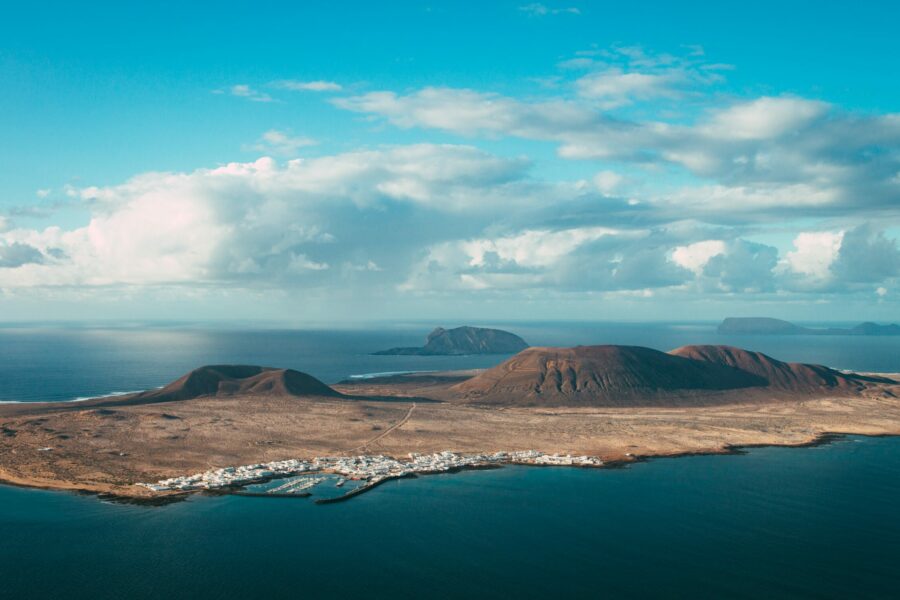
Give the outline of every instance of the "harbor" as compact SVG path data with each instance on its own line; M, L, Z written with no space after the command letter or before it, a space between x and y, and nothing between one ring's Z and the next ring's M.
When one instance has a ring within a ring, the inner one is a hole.
M404 461L385 455L365 455L342 457L318 457L311 460L294 459L220 468L195 474L161 480L155 483L142 483L136 484L158 493L209 491L228 492L246 496L293 498L311 497L325 482L333 482L332 488L342 490L344 494L319 496L314 502L321 504L346 500L365 492L387 481L407 477L452 472L468 469L494 468L509 465L601 467L604 463L599 458L581 455L546 454L536 450L474 454L463 454L446 451L428 454L410 453Z

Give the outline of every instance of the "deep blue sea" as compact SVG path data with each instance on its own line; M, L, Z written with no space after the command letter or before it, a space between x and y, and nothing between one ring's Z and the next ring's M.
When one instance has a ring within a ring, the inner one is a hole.
M900 587L900 438L851 437L823 446L802 449L758 448L739 456L702 456L656 460L617 470L514 467L389 482L349 502L319 506L305 500L199 496L161 508L110 504L94 497L0 486L0 598L537 598L890 598ZM159 386L203 363L250 363L297 368L329 382L364 373L491 366L503 357L386 357L367 354L386 347L419 344L431 325L400 324L364 330L298 331L164 327L59 328L54 326L0 327L0 401L61 400ZM870 371L900 371L900 338L719 336L709 324L501 324L538 346L628 342L667 350L687 343L728 343L766 352L775 357Z

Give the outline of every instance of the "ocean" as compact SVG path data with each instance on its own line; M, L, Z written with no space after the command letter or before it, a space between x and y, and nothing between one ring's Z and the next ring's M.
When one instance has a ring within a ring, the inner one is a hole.
M292 368L312 374L329 384L354 375L383 372L483 368L495 365L505 356L422 357L412 356L375 356L370 353L391 347L421 345L432 326L421 324L397 324L378 328L327 330L232 329L165 327L118 327L0 326L0 401L60 401L153 388L166 384L194 368L207 364L248 364ZM716 334L714 324L626 324L568 323L491 323L523 336L531 345L562 346L597 344L628 344L646 346L665 351L687 344L729 344L764 352L778 359L823 364L834 368L886 372L900 371L900 337L824 336L737 336Z
M616 470L515 467L392 481L343 504L317 505L303 499L193 496L189 501L155 507L114 504L89 496L0 486L0 598L313 598L355 596L371 598L892 598L900 585L900 438L851 437L820 446L804 448L755 448L742 455L658 459ZM253 363L304 370L330 383L365 373L491 366L503 357L387 357L368 354L386 347L420 344L430 325L399 324L362 330L304 331L162 327L73 328L24 326L0 328L0 401L64 400L162 385L198 365L212 363ZM711 324L508 323L503 325L537 346L621 342L667 350L687 343L726 343L763 351L779 359L815 362L839 368L900 372L900 338L719 336Z

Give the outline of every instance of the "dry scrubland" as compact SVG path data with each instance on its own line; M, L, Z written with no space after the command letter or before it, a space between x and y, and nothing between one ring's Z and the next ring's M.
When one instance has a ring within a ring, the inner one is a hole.
M877 435L900 434L900 401L876 388L860 396L798 399L719 406L668 408L489 408L451 403L370 401L282 396L237 396L129 406L27 407L7 405L0 408L0 479L21 485L111 493L128 496L146 496L148 492L131 484L220 467L289 458L310 458L315 456L383 453L391 455L446 450L469 452L527 449L599 456L607 460L630 460L634 457L723 451L732 446L759 444L805 444L829 432ZM378 391L421 394L424 390L382 385Z
M240 366L205 366L156 391L76 403L0 404L0 480L21 485L146 497L152 492L135 484L224 467L279 460L366 454L402 455L450 450L459 453L529 450L597 456L609 462L687 453L722 452L737 446L761 444L794 445L812 443L829 433L900 434L900 387L892 377L837 372L820 366L780 362L764 355L724 346L689 346L667 353L622 345L570 348L531 348L484 372L431 373L357 381L329 387L310 376L293 370Z

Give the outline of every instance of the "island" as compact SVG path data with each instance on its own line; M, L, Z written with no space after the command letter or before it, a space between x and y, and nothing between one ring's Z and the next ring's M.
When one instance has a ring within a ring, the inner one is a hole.
M424 356L490 354L514 354L528 347L527 343L520 337L504 330L466 326L450 329L436 328L427 336L425 345L421 347L401 347L375 352L374 355L411 355Z
M894 324L883 325L871 322L865 322L850 328L810 328L801 326L779 319L763 317L728 317L717 327L717 332L721 334L785 335L843 335L866 336L893 336L900 335L900 325Z
M422 373L349 380L331 386L297 370L235 365L203 366L154 391L75 402L0 404L0 481L10 484L87 492L132 501L162 502L197 492L304 497L325 484L340 495L313 501L329 502L350 498L390 479L474 468L497 468L507 464L604 468L653 457L700 453L729 453L750 445L801 445L818 443L832 434L900 435L900 384L896 375L846 372L819 365L784 362L760 353L722 345L691 345L665 352L637 346L600 345L566 348L530 347L486 370Z

